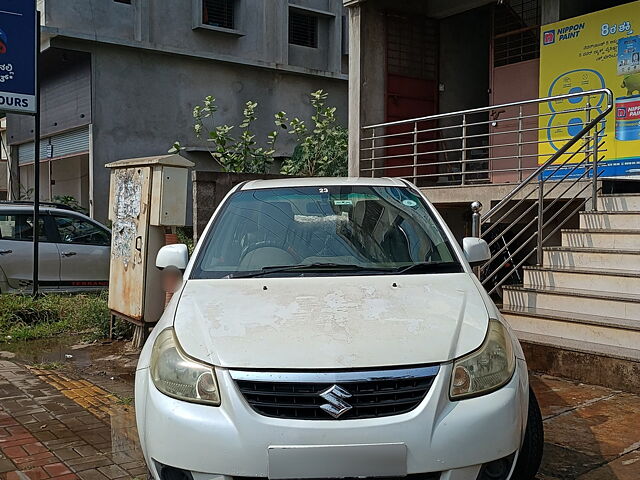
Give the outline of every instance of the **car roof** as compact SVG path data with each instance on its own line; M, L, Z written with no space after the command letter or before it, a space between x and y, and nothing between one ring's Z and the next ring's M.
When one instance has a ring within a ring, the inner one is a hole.
M8 202L6 203L0 203L0 211L4 211L9 210L13 212L33 212L34 209L34 205L15 203ZM53 207L47 204L40 205L40 212L47 212L49 211L59 213L67 213L83 215L81 213L71 209Z
M379 178L357 177L303 177L299 178L286 178L262 180L251 180L241 186L239 190L250 190L272 188L301 187L307 187L346 186L386 186L407 187L406 183L400 179L383 177Z
M86 215L71 208L59 208L52 206L52 204L43 203L40 207L40 213L52 213L67 216L76 216L90 221L108 229L106 226L96 220L91 218ZM24 213L32 213L34 209L33 204L6 202L0 202L0 214L3 212Z

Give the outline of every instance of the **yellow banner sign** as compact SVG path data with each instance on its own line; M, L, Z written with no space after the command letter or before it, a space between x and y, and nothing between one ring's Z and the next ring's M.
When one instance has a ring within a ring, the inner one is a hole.
M543 26L541 30L540 83L540 98L603 88L609 88L614 94L614 110L606 119L602 170L605 176L640 175L640 0L586 15ZM542 163L566 143L568 139L580 132L588 120L592 119L606 108L607 100L603 94L589 98L578 96L542 105L540 109L540 162ZM577 155L568 163L577 163L585 157ZM594 109L587 113L587 101Z

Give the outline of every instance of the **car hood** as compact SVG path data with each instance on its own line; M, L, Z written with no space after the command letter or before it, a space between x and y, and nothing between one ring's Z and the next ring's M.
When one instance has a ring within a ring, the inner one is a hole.
M174 322L175 333L184 351L192 357L217 366L247 369L329 369L382 367L436 363L448 361L478 348L484 340L488 324L487 309L476 285L467 273L426 275L272 278L189 280L182 291Z

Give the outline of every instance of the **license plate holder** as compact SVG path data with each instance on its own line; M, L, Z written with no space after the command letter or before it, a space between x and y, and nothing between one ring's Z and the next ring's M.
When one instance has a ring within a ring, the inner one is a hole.
M268 447L268 472L269 478L274 480L297 479L372 477L402 477L407 475L407 446L401 443L345 445L273 446Z

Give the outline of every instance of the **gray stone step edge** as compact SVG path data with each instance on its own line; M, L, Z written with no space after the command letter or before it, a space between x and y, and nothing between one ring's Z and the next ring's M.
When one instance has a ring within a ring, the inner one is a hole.
M640 363L640 350L616 347L581 341L572 340L559 337L555 337L516 331L516 335L522 343L526 343L551 347L559 349L600 356L613 358Z
M609 301L618 301L634 303L640 303L640 294L618 294L610 292L605 292L577 289L569 289L557 287L552 287L548 286L544 287L526 287L519 285L509 285L503 286L503 290L526 292L527 293L537 293L555 295L574 297L590 298Z
M524 317L533 317L547 320L602 327L640 332L640 322L632 320L613 317L606 317L575 312L569 312L527 307L522 307L510 306L501 308L502 315L508 315Z

